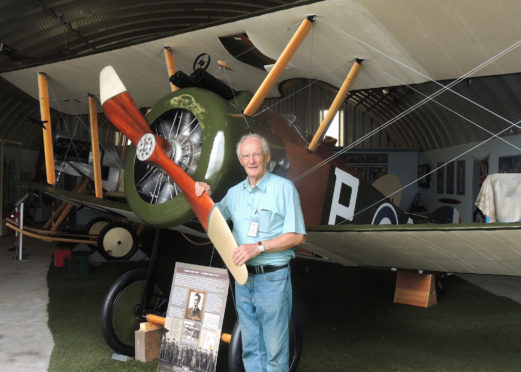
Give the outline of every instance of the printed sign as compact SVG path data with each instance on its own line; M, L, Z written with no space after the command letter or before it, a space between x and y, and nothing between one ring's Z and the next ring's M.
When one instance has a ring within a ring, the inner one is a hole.
M222 327L228 292L229 280L227 270L217 268L181 263L176 264L166 317L165 326L161 347L158 368L158 372L177 371L210 372L215 371Z

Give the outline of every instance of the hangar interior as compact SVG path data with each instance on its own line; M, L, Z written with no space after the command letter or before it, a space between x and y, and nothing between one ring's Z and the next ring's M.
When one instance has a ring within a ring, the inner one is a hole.
M153 231L134 223L132 254L123 258L100 254L99 262L90 262L90 275L66 277L55 265L57 251L73 245L23 236L24 251L12 250L20 239L4 225L27 190L22 184L33 181L46 187L44 149L36 73L32 89L16 78L27 71L43 71L64 62L89 58L159 40L264 17L325 3L340 6L338 1L149 1L12 0L0 4L0 111L1 203L2 297L0 313L8 324L18 324L38 313L33 325L24 332L10 325L0 341L6 351L0 354L0 365L12 371L38 370L61 371L76 362L79 370L157 370L157 362L115 361L99 332L98 318L86 320L86 326L77 326L78 335L69 329L78 321L70 308L87 306L88 298L77 298L63 314L63 325L54 318L50 333L45 326L47 313L73 298L78 289L95 299L97 312L109 286L125 271L147 264L154 240ZM386 174L398 177L400 198L387 197L416 224L481 223L485 218L475 204L486 176L499 173L521 173L521 106L521 71L505 73L498 68L496 72L466 76L460 68L456 77L405 83L398 76L387 78L387 84L352 89L343 100L338 113L327 133L327 152L351 168L355 176L370 185ZM457 277L435 272L439 304L426 310L392 304L396 272L341 266L313 253L294 266L295 294L307 327L299 371L360 369L365 370L458 370L472 364L477 371L500 365L502 370L515 370L519 362L519 331L513 329L518 320L521 284L514 275L490 277L468 274ZM290 76L281 78L270 96L263 101L260 111L271 110L287 120L305 143L309 145L343 82L320 81L312 75L323 68L306 56L308 67L293 77L289 63ZM82 170L67 170L68 162L92 163L88 106L76 96L52 96L64 82L56 74L49 77L54 152L57 180L55 187L71 191L82 183ZM98 136L102 147L102 172L109 199L124 203L123 172L111 173L113 168L123 169L128 141L109 121L97 103ZM61 201L36 191L25 201L26 224L40 227L49 221ZM93 221L110 221L98 210L75 206L60 229L75 232L91 231ZM203 249L197 240L181 240L193 250L166 253L162 266L183 259L204 265L220 263L207 248ZM246 63L238 51L226 62L235 66L260 64L259 73L267 73L262 66L276 62L262 54L262 41L244 35L249 48ZM88 331L96 334L86 342L100 343L93 352L92 362L65 347L74 338L81 340ZM193 56L174 48L174 57L180 56L178 67L189 75L199 54L208 52L209 45L202 42ZM228 370L228 344L222 344L216 370ZM162 64L165 93L169 87L163 53L158 50L156 67ZM25 340L42 347L31 354L16 351ZM332 316L320 315L316 303L332 302ZM372 1L348 1L350 7L365 7L378 14ZM212 74L224 66L210 52ZM104 244L98 240L83 244L86 251ZM375 59L368 58L360 68L374 69ZM226 318L223 332L231 332L234 320ZM340 281L349 282L343 295L336 290ZM136 91L144 78L138 76L130 83ZM469 350L459 347L475 337L488 340L470 342ZM502 12L512 4L505 1L494 10ZM396 341L408 345L393 355ZM164 232L163 240L168 245L176 239ZM419 11L409 0L399 5ZM225 86L230 84L220 72L215 74ZM148 113L152 105L140 105L141 113ZM229 295L226 314L234 313ZM31 297L35 305L22 306ZM435 341L430 337L439 328ZM69 109L82 104L82 110ZM143 75L152 67L145 65ZM49 288L39 285L47 280ZM312 43L325 42L317 37ZM94 193L94 183L87 186ZM28 296L14 296L26 291Z

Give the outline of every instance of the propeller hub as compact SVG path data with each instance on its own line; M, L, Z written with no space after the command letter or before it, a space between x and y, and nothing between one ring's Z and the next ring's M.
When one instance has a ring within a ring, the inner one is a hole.
M150 133L147 133L140 139L136 148L136 157L141 161L145 161L150 158L156 146L156 140L154 135Z
M171 146L171 152L169 153L169 157L178 165L183 156L183 152L181 143L176 139L175 138L171 138L168 140Z

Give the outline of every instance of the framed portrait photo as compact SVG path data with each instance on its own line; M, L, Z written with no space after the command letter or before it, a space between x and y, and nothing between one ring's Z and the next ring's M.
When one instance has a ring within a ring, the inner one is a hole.
M205 301L206 297L206 293L202 291L190 290L189 292L187 304L185 311L185 318L196 321L201 321L204 310Z

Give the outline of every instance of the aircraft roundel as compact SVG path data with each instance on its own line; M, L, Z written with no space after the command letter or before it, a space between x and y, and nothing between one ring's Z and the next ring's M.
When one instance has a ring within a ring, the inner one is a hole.
M372 219L372 224L376 225L391 224L398 224L398 217L393 205L390 203L382 203L378 208Z

